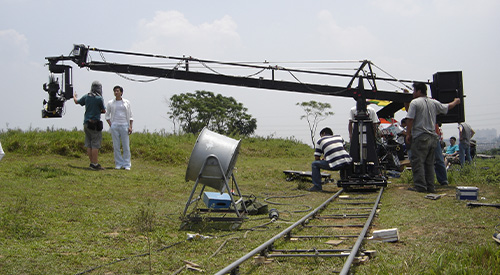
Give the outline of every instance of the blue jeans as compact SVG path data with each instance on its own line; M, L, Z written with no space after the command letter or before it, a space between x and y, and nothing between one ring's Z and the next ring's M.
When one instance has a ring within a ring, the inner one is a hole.
M412 151L411 156L411 163L412 167L413 177L414 186L421 191L425 191L434 192L434 175L435 147L437 144L436 139L438 138L433 135L429 134L422 134L416 138L413 138L411 148Z
M321 169L327 170L331 170L331 169L327 161L325 160L316 160L314 161L313 161L311 166L312 172L312 181L314 186L318 189L322 189L321 180Z
M470 150L470 144L466 144L461 142L459 144L459 156L460 164L463 166L466 160L469 164L472 160Z
M446 168L444 163L444 159L441 148L440 142L438 139L437 144L435 151L435 157L434 168L437 180L441 185L446 185L448 184L447 173Z
M115 167L124 168L131 168L131 157L129 140L128 129L128 124L112 124L110 130L112 137L114 151ZM121 149L121 145L123 148L123 155Z

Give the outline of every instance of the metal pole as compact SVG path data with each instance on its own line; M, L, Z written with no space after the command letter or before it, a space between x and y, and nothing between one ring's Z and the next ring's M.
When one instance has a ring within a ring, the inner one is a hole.
M295 223L283 231L273 237L261 245L239 259L224 268L216 273L214 275L220 275L227 274L254 255L260 252L268 247L274 243L278 239L290 232L294 228L301 224L322 209L327 205L334 199L338 197L344 190L340 190L327 200L315 209Z
M362 243L374 217L384 189L383 186L380 190L374 206L372 210L368 219L367 220L363 229L351 251L351 252L344 265L343 268L340 273L341 275L345 275L349 274L350 268L354 259L355 258L360 247Z

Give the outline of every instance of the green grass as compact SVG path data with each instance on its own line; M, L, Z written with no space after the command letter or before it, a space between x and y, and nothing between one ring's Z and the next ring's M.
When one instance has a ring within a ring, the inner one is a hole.
M424 199L422 194L407 191L408 179L411 180L411 173L405 170L399 182L389 185L384 195L382 209L373 229L393 228L397 227L400 233L400 243L368 243L365 247L369 249L374 249L378 251L378 257L367 265L361 265L356 269L362 274L500 274L500 251L497 243L492 240L492 234L496 232L495 226L500 223L500 210L492 207L466 207L466 201L456 200L456 186L474 186L479 187L480 202L489 203L500 203L499 182L493 182L489 180L498 176L499 170L494 168L500 163L496 160L477 160L475 165L467 166L463 168L454 167L448 174L450 182L454 185L445 187L437 186L437 192L446 195L438 200Z
M238 231L201 230L186 231L180 230L181 216L194 183L184 181L188 160L197 137L192 135L179 136L155 133L134 133L131 137L133 164L131 171L114 169L110 134L105 133L100 158L101 164L108 169L101 171L87 170L88 162L83 145L84 134L79 131L28 131L9 130L0 134L0 140L7 155L0 163L0 274L172 274L184 265L183 260L198 263L208 274L212 274L250 251L301 217L304 213L295 211L316 207L333 193L309 193L300 189L311 186L309 182L286 182L282 170L310 170L313 149L296 141L267 138L243 138L235 176L243 195L256 195L262 203L266 197L281 196L270 201L281 204L268 205L281 211L279 222L258 227L269 222L267 215L251 216ZM437 187L438 192L448 194L439 200L424 199L423 195L405 190L411 183L411 173L404 172L400 179L392 180L383 196L381 209L372 229L398 228L401 239L398 243L366 243L365 248L378 250L377 256L354 270L359 274L500 274L499 246L491 239L500 216L500 209L489 207L466 208L466 202L455 200L455 186L462 185L479 187L481 202L500 203L499 180L500 162L496 160L476 160L476 165L449 172L450 187ZM242 266L243 274L316 274L331 273L334 259L283 259L261 266L254 266L250 262ZM187 233L197 233L213 238L187 240ZM327 184L324 189L331 192L338 190L334 184ZM194 274L185 269L179 274Z

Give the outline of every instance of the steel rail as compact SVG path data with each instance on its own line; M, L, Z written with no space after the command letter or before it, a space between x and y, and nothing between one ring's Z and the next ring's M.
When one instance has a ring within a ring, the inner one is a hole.
M275 241L284 236L290 232L296 227L300 225L305 221L314 215L326 206L333 200L339 196L343 191L343 189L341 189L315 209L287 228L267 241L250 252L219 271L214 275L221 275L226 274L237 268L241 264L256 254L262 251L272 245Z
M308 239L319 238L356 238L359 236L357 235L290 235L290 238L304 238ZM274 251L277 251L275 248Z
M352 264L363 241L367 233L372 221L375 216L381 197L384 190L383 186L380 190L372 210L369 217L366 222L361 233L352 249L350 254L345 263L340 273L342 275L348 275Z

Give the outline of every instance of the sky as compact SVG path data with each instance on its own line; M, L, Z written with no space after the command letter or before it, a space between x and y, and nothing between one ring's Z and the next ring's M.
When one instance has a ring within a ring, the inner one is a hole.
M41 86L48 81L49 73L45 57L69 54L75 43L102 49L147 53L178 57L189 56L201 59L229 62L256 62L292 68L311 70L355 69L361 60L369 60L384 72L395 78L422 81L432 80L433 73L445 71L462 71L465 97L464 104L466 120L474 129L496 129L500 134L500 124L495 111L500 101L500 93L496 91L497 66L500 61L500 16L500 2L495 0L423 0L295 1L291 0L261 1L216 0L212 1L118 1L0 0L0 74L2 82L0 116L0 130L13 129L31 130L62 129L82 129L84 108L69 101L65 103L65 117L57 119L41 119L42 102L49 97ZM73 84L75 92L80 96L88 92L93 80L102 82L105 102L113 98L112 87L118 84L124 88L124 98L131 100L134 117L134 131L174 132L173 123L168 117L168 99L175 94L204 90L234 98L243 104L257 121L256 136L292 138L310 145L309 128L306 121L299 118L305 113L296 103L313 100L330 104L335 114L320 123L318 128L331 127L335 133L347 138L348 112L356 102L351 98L266 90L166 79L147 82L132 81L116 74L91 71L68 62L73 68ZM349 79L300 75L297 81L337 86L347 86ZM445 138L458 133L456 124L443 125ZM276 79L293 80L289 74L277 71ZM101 56L93 51L91 60L102 61ZM400 111L395 116L399 121L406 114ZM324 61L356 61L352 63L336 63ZM138 76L128 76L135 80L149 80ZM105 54L104 59L113 61L112 55ZM148 62L173 62L170 60L152 60ZM125 57L120 61L138 62ZM395 91L401 87L387 86ZM269 71L261 77L269 78Z

